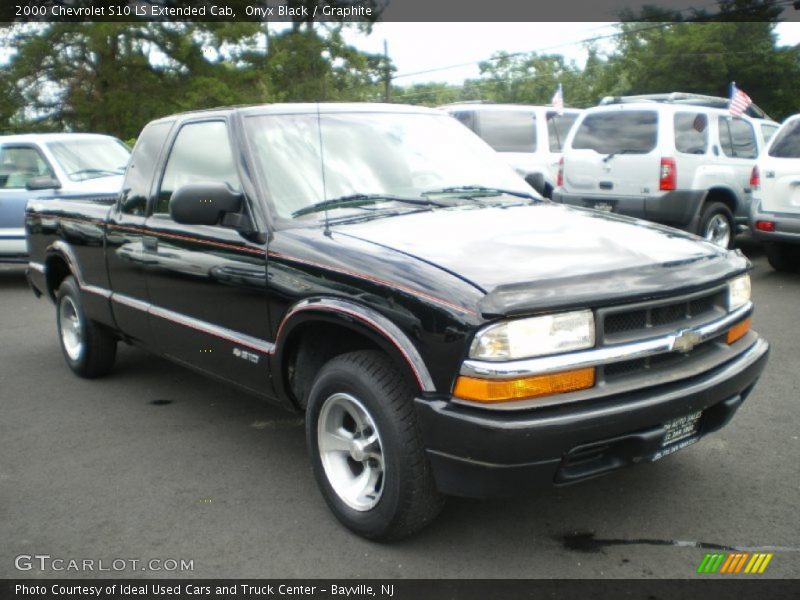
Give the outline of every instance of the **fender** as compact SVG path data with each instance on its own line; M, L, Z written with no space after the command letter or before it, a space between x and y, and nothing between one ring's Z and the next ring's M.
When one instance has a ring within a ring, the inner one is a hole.
M335 298L304 299L296 304L286 312L276 334L275 347L275 357L281 357L285 343L294 327L302 322L301 314L312 311L320 313L337 314L357 321L371 330L397 350L407 364L422 392L435 392L436 389L427 367L418 351L406 334L386 317L374 310L356 303ZM279 361L275 360L273 370L279 376Z
M47 277L46 267L48 259L54 255L59 256L65 260L68 266L70 271L75 278L81 291L97 295L107 299L111 296L110 290L97 286L87 284L84 279L74 252L68 244L62 240L56 240L48 246L45 252L45 268L44 273ZM54 290L49 290L52 297Z

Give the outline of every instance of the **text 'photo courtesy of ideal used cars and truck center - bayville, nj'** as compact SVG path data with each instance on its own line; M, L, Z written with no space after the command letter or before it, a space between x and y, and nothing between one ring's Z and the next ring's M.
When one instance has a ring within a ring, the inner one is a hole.
M663 577L728 581L721 576L797 578L797 557L797 302L800 238L800 29L787 2L739 0L700 7L627 7L614 21L538 23L526 11L503 22L419 22L392 16L392 3L319 3L216 3L208 20L192 2L60 2L19 4L0 30L0 290L5 298L0 376L5 416L0 427L0 516L6 509L2 577L129 577L418 579ZM744 493L774 500L772 517L742 510L743 531L719 519ZM150 529L176 533L189 517L205 533L154 538ZM392 597L393 588L351 589L356 597ZM454 551L454 565L431 571L424 564ZM2 589L16 597L40 593L20 583ZM755 482L744 455L765 466ZM341 595L331 584L302 595ZM71 498L77 513L59 507L58 498ZM210 585L206 594L238 595ZM72 529L98 530L83 540ZM167 587L140 591L161 598Z

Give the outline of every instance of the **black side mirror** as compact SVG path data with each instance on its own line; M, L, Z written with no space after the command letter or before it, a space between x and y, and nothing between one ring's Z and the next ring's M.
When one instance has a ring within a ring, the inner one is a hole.
M537 192L544 197L545 195L546 186L544 176L542 173L529 173L525 175L525 181Z
M172 218L175 222L183 224L208 225L219 225L227 215L241 212L243 205L243 195L239 192L234 191L225 183L203 183L201 184L188 184L180 187L172 193L169 203L169 211Z
M33 177L28 180L26 184L26 189L30 191L54 189L59 189L61 186L60 182L54 177L47 175L43 175L41 176Z

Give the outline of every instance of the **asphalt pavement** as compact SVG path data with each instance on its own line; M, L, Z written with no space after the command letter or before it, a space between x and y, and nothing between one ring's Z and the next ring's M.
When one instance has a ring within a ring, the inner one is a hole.
M314 483L305 450L301 419L135 348L121 345L115 372L94 382L75 377L64 363L56 337L54 308L48 300L34 298L19 267L0 270L0 577L90 577L95 576L288 578L292 577L365 578L692 577L706 553L723 547L775 553L763 577L800 577L800 397L800 274L779 274L771 270L757 246L744 246L754 262L755 328L772 343L771 359L761 380L729 426L673 456L577 485L511 499L482 501L451 498L437 522L413 538L390 544L369 543L348 532L331 516ZM70 561L92 560L94 571L69 570ZM180 562L191 563L191 570L180 571Z

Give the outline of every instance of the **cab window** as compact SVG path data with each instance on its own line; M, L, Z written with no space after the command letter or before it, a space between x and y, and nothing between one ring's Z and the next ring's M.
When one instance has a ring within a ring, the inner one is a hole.
M0 149L0 189L16 189L25 188L29 180L35 177L46 176L54 177L54 174L46 161L38 150L32 147L5 147Z
M135 216L144 216L153 181L153 175L159 155L173 123L172 121L161 121L147 125L140 135L133 150L126 174L120 209L122 213Z
M226 124L220 120L186 124L180 130L171 149L159 190L154 214L168 214L170 197L174 191L185 184L194 183L225 183L234 191L241 191L241 184L236 170Z

